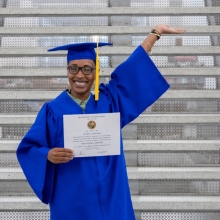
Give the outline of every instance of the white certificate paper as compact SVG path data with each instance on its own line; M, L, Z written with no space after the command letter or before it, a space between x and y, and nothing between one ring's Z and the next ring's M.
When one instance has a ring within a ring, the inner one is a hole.
M65 148L69 148L73 150L76 158L77 157L102 156L107 155L120 155L120 113L108 113L104 114L90 114L68 115L63 115L64 129L64 144Z

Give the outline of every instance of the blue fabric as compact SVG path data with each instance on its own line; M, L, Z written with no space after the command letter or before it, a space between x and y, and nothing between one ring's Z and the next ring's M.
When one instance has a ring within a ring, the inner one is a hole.
M63 128L63 114L83 114L81 109L68 95L64 90L58 97L44 105L40 111L33 125L21 142L17 150L17 156L21 166L31 186L38 197L45 203L50 205L51 220L134 220L135 218L128 183L125 160L123 150L122 137L121 140L121 154L118 156L108 156L76 158L67 163L59 164L53 164L47 161L47 152L54 147L64 147ZM120 112L121 118L121 128L131 122L149 106L153 104L169 87L166 81L159 72L142 47L140 45L130 57L113 72L111 81L107 85L101 84L99 101L95 101L92 94L86 106L85 113L103 113Z
M72 60L79 60L83 59L96 60L96 53L94 49L97 47L97 43L91 42L88 42L84 43L78 43L65 45L56 47L48 50L49 52L54 51L62 50L66 50L68 51L67 56L67 63L71 61ZM100 42L98 43L98 47L110 45L112 45L112 43L108 43Z

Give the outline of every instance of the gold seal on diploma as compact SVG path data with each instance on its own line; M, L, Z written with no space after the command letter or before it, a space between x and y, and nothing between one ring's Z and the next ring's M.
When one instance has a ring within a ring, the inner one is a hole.
M96 122L92 120L88 122L87 125L89 129L94 129L96 126Z

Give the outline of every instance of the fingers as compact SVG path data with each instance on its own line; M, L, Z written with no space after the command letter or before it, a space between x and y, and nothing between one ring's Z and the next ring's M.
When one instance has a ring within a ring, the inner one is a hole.
M71 149L61 148L55 148L51 149L48 153L48 157L47 157L49 161L56 164L59 163L64 163L68 162L74 158L74 153Z
M53 148L52 150L55 152L63 152L70 153L74 154L73 150L66 148Z
M183 29L174 28L173 31L173 33L180 34L185 32L187 30Z
M171 28L170 27L166 29L166 31L165 29L163 33L166 34L180 34L185 32L186 30L185 29Z
M183 33L187 31L184 29L178 29L178 31L177 29L178 33Z
M158 26L157 24L156 31L157 29L159 33L164 34L181 34L185 32L187 30L180 28L173 28L168 25L164 24L159 24Z

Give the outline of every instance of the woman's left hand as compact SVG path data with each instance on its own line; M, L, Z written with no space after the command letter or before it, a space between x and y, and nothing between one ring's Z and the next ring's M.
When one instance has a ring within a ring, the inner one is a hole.
M183 29L170 27L169 25L162 24L158 24L160 25L157 25L155 29L162 35L165 34L180 34L185 32L187 30Z

